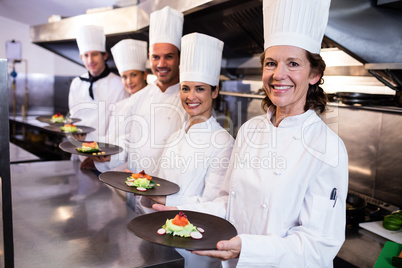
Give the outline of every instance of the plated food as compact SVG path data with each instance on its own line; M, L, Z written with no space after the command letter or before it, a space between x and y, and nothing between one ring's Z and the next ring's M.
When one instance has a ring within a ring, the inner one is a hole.
M95 155L101 155L105 154L99 147L97 142L93 141L89 141L87 142L83 142L81 147L76 148L78 152L85 153Z
M132 173L132 175L128 177L127 178L125 182L126 185L135 187L139 191L146 191L147 189L151 189L155 187L157 184L153 181L152 180L152 176L146 174L144 170L143 170L139 173ZM126 172L131 172L130 170L126 170Z
M36 120L41 121L39 122L46 123L52 125L59 125L69 123L76 123L80 121L81 121L81 119L75 118L71 118L60 113L57 113L52 115L48 115L40 116L36 117Z
M53 123L63 123L64 121L64 117L61 113L57 113L53 115L50 120Z
M218 241L224 240L228 240L237 235L235 227L228 221L222 218L209 214L191 211L181 210L171 210L169 211L163 211L141 215L136 217L128 223L127 228L135 235L147 241L154 243L171 247L188 249L189 250L214 250ZM178 235L173 235L174 231L180 234L184 234L184 236ZM190 233L189 237L186 236Z
M78 128L77 127L76 125L72 124L65 124L65 125L60 127L62 131L67 132L82 132L82 130Z
M50 131L59 133L68 134L86 134L95 131L95 129L91 127L84 126L78 125L72 124L74 123L71 123L62 125L57 124L45 126L43 128Z
M135 174L133 179L133 172L128 170L127 172L117 171L108 171L103 173L99 175L99 180L115 188L123 191L140 195L152 196L161 195L170 195L178 192L180 188L177 184L167 180L146 174L142 172Z
M205 231L201 228L198 228L189 222L189 221L187 217L184 212L180 212L172 219L167 219L165 223L157 232L159 235L170 234L174 236L186 237L190 237L194 239L200 239L204 236L201 234Z
M118 154L123 151L123 148L119 146L115 145L92 141L87 141L81 142L77 141L73 143L69 141L67 141L59 144L59 148L66 152L73 154L81 155L86 156L91 156L89 155L95 156L104 155L102 156Z

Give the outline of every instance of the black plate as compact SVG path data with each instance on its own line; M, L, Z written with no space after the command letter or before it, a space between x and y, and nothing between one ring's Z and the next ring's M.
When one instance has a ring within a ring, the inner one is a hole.
M64 122L62 123L55 123L51 122L51 120L52 116L39 116L35 119L41 122L53 125L59 124L57 125L62 125L66 123L75 123L81 121L81 119L77 118L65 118Z
M167 219L173 219L180 211L178 210L173 210L169 211L163 211L142 215L135 218L127 224L127 228L137 236L147 241L166 246L191 250L214 250L218 241L224 240L228 240L237 235L237 232L234 226L226 220L219 217L208 214L190 211L181 211L184 212L188 219L194 226L203 228L205 230L202 239L185 238L168 234L161 235L157 234L157 230L163 226Z
M153 181L160 186L156 186L151 189L147 189L147 191L137 191L136 187L130 186L125 185L126 178L131 176L132 173L116 171L108 171L99 175L99 179L103 182L113 187L121 190L126 192L133 193L140 195L156 196L159 195L170 195L176 193L180 190L180 187L176 184L172 182L156 177L152 176L152 181Z
M66 141L59 144L59 148L66 152L79 155L86 156L92 156L92 153L85 153L79 152L76 148L81 146L82 142L77 141L76 144L71 143L70 141ZM119 146L111 144L102 143L98 142L98 145L101 150L101 152L104 152L103 156L112 155L117 154L123 151L123 148Z
M76 125L77 129L77 131L75 132L67 132L62 130L60 126L64 126L64 124L60 125L54 124L55 125L44 126L44 129L59 133L72 134L86 134L95 131L95 129L91 127Z

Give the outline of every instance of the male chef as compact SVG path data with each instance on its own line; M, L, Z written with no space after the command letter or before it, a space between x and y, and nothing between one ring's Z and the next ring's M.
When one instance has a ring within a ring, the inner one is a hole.
M156 173L162 152L169 136L181 127L187 116L181 104L179 93L179 56L184 17L182 13L167 6L160 10L154 11L150 16L149 41L149 57L152 73L157 77L156 81L130 97L130 110L126 118L129 123L129 135L124 134L125 147L122 154L95 158L95 165L98 170L103 172L121 165L127 162L128 169L135 173L145 170L145 172L151 175ZM143 213L145 208L150 208L152 204L137 204L136 212ZM134 210L135 202L132 194L127 196L127 202Z
M101 138L106 136L110 114L109 105L128 97L129 95L125 90L120 77L110 71L106 63L108 56L105 47L105 35L102 26L86 25L79 28L76 40L79 50L80 56L88 72L74 79L71 84L69 94L69 112L71 117L81 119L80 125L92 127L95 131L88 133L85 140L100 141ZM94 167L92 159L79 157L83 161L80 168L90 168Z

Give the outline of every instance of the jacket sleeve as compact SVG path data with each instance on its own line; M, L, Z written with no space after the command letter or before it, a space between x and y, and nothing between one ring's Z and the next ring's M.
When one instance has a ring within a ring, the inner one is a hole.
M166 206L176 206L182 204L189 204L202 203L212 201L219 196L220 189L222 185L228 166L233 142L229 146L217 151L211 155L208 160L208 168L203 179L205 180L205 185L203 190L201 194L192 196L176 195L167 196L166 201Z
M332 262L342 245L345 239L346 209L346 199L348 188L348 157L343 143L339 138L339 154L335 154L334 159L327 161L323 161L317 175L311 182L305 197L303 207L300 213L298 225L290 228L284 237L274 234L261 235L241 234L242 247L237 267L332 267ZM331 191L335 188L337 189L338 193L336 200L330 200ZM336 161L337 165L333 165Z

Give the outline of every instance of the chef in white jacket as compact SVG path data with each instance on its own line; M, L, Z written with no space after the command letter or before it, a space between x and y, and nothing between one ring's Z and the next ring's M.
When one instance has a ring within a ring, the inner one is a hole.
M102 157L95 164L96 168L102 172L109 170L127 163L128 169L135 173L145 170L147 174L154 175L157 171L163 149L171 134L181 128L187 116L181 104L179 92L179 55L184 19L182 13L167 6L163 9L152 12L150 16L149 43L149 56L151 69L157 80L137 93L130 97L129 110L126 116L127 128L131 132L127 135L123 136L120 144L125 144L123 152L117 155ZM133 194L127 194L127 204L138 212L142 213L142 205L136 204Z
M265 50L261 58L263 70L262 81L267 97L262 101L267 113L249 120L239 130L233 150L230 164L221 193L220 197L213 202L189 206L178 206L179 209L191 209L210 213L224 217L236 227L239 235L227 241L218 241L217 250L207 251L194 251L193 253L219 258L226 261L222 264L226 267L332 267L334 258L342 245L345 237L345 217L348 182L348 159L345 147L341 139L325 125L318 115L325 111L326 97L320 86L325 66L324 62L319 54L323 35L327 23L330 0L263 0ZM154 205L153 209L162 210L171 208Z
M70 86L69 97L69 112L71 117L77 118L81 119L80 125L92 127L95 131L87 134L85 140L101 141L100 138L105 137L108 126L110 114L110 106L130 95L125 91L120 77L110 71L106 63L108 56L105 47L105 42L106 38L102 26L86 25L79 28L76 39L79 50L80 56L88 72L79 77L74 78ZM92 160L89 160L92 164L85 164L89 159L80 159L85 161L80 167L93 166Z
M146 69L147 55L147 42L145 41L130 39L125 39L120 41L111 48L111 52L118 71L125 89L129 94L130 96L136 93L147 86L147 76L148 74ZM125 124L126 122L125 118L130 108L129 104L131 99L125 98L115 104L112 110L106 137L106 143L118 145L118 139L127 129Z
M227 169L234 140L232 136L224 129L220 125L213 116L213 100L218 96L223 42L213 37L198 33L191 33L183 37L181 45L182 49L180 65L180 94L181 102L189 117L188 121L183 124L182 128L172 135L163 152L157 176L176 183L180 186L179 193L167 196L154 196L149 198L157 202L168 206L189 205L202 202L212 201L219 196L219 192ZM185 267L192 268L203 268L222 267L219 259L196 255L183 249L176 249L185 259Z

